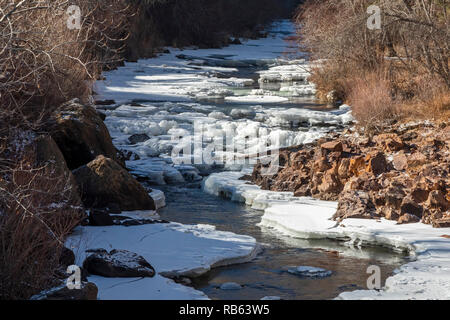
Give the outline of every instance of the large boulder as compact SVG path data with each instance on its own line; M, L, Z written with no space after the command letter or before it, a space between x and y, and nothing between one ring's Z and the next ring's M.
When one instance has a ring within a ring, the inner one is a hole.
M36 137L32 144L28 145L28 154L35 166L42 168L46 173L49 178L57 179L63 189L62 192L66 191L68 203L73 206L81 206L81 201L78 186L72 173L69 169L62 153L52 137L47 135L42 135Z
M366 171L373 174L373 175L377 176L385 172L389 171L389 166L383 152L373 152L375 153L371 153L366 156L366 163L367 161Z
M57 109L52 116L49 127L49 131L59 147L67 162L68 167L72 170L84 165L93 160L99 155L104 155L116 161L124 167L124 163L118 157L116 148L114 146L108 130L99 114L93 107L81 104L77 98L64 104Z
M124 250L113 250L108 253L105 249L92 250L92 254L87 257L83 264L83 268L87 270L91 274L107 277L133 277L152 277L156 274L154 268L141 256L135 253Z
M143 186L127 171L113 160L102 155L85 165L73 171L75 177L81 191L83 203L88 207L95 208L102 208L114 206L118 206L122 211L145 210L155 210L155 203Z
M341 220L351 218L367 219L371 219L379 217L372 202L368 193L363 191L346 190L342 192L339 197L338 208L334 216L334 220Z
M85 218L85 214L79 192L78 185L72 173L69 169L61 152L52 137L48 135L41 135L37 136L33 134L24 144L23 148L23 152L20 158L23 170L20 175L15 176L15 184L27 190L28 201L37 211L42 210L59 216L66 223L74 226Z

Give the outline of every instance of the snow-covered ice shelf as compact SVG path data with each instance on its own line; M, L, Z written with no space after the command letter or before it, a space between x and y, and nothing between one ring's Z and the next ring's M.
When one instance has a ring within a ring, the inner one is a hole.
M339 299L450 299L450 232L450 228L436 229L431 226L420 223L403 225L397 225L395 221L381 220L347 219L339 225L334 221L330 220L337 208L337 203L316 200L309 198L295 198L292 193L264 191L257 187L239 179L249 172L224 172L215 174L207 178L203 185L204 190L208 193L226 197L234 201L245 203L255 209L264 210L261 226L275 229L279 232L289 236L306 239L333 239L345 241L347 245L358 247L369 245L384 246L397 251L408 252L413 260L399 268L394 275L388 278L384 288L380 291L361 290L339 294Z
M99 299L104 300L121 299L158 300L169 299L173 300L186 299L208 299L203 293L176 283L166 277L183 276L194 277L208 272L211 268L250 261L255 257L259 249L255 239L248 236L242 236L227 232L216 231L214 227L205 225L194 225L190 226L173 223L169 224L155 224L131 227L114 226L108 227L79 227L71 237L67 240L66 245L75 252L77 264L81 266L87 255L86 250L100 248L108 250L117 249L127 250L141 255L155 268L157 275L153 278L132 279L116 278L105 278L91 275L88 279L99 287Z

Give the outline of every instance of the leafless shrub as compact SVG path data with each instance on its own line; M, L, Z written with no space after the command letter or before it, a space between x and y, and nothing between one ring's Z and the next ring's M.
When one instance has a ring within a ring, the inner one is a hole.
M68 176L55 169L55 164L50 162L38 163L33 156L33 146L27 146L27 136L32 137L47 117L60 103L75 97L87 99L91 91L91 85L103 68L118 62L127 34L128 16L131 10L126 0L76 0L72 1L58 0L0 0L0 299L25 299L51 285L66 235L79 223L84 214L75 199L78 197ZM81 29L68 29L67 22L69 17L66 11L69 5L77 5L81 10Z
M53 107L74 97L87 97L91 89L91 82L96 79L103 66L116 60L126 35L126 15L128 7L123 0L104 1L100 0L41 0L35 1L13 0L0 0L0 98L1 112L0 123L4 129L6 124L17 123L35 129ZM70 30L67 25L69 17L66 11L70 5L78 5L81 10L81 29Z
M299 9L296 19L300 27L299 32L302 46L310 51L312 58L325 60L323 66L314 71L312 78L318 85L319 95L325 95L328 91L335 90L352 104L355 100L361 105L370 105L369 100L361 104L361 98L372 96L373 104L381 105L392 99L398 104L388 109L397 110L396 115L403 109L406 115L408 108L397 109L398 105L421 104L423 109L428 109L423 103L426 89L440 97L428 98L426 103L442 102L435 104L444 106L450 87L449 59L450 55L450 41L449 0L380 0L376 1L360 0L307 0ZM370 30L367 26L368 15L367 8L371 5L376 5L380 7L382 15L382 23L381 30ZM380 108L367 108L366 112L354 111L357 119L370 124L369 118L377 118ZM374 74L384 74L379 84L374 79ZM379 98L370 92L371 85L374 92L381 94ZM371 109L375 113L372 117L367 116ZM437 88L429 88L432 82ZM357 88L361 89L364 93L357 93ZM385 114L395 116L390 111Z
M386 123L399 117L399 109L397 103L393 98L390 83L385 74L378 72L374 72L360 77L351 79L347 82L348 98L352 105L352 112L354 117L358 119L360 125L364 127L367 133L380 132Z
M55 164L48 162L42 164L36 163L33 149L35 146L27 139L34 136L32 132L21 132L14 135L0 154L0 299L26 299L51 285L54 280L54 273L58 266L60 253L67 235L83 219L83 211L79 203L75 200L77 196L69 178L63 174L56 174Z

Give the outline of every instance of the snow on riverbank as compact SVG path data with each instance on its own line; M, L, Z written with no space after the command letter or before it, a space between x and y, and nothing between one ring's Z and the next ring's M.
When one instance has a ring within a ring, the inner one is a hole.
M407 251L415 260L400 267L393 276L387 279L385 287L380 291L361 290L343 293L337 298L341 299L450 299L450 239L442 236L450 234L450 228L440 229L435 229L428 225L420 223L404 225L397 225L395 221L380 220L348 219L343 221L341 225L337 226L335 221L330 220L337 208L337 203L316 200L309 198L297 198L291 193L264 191L257 186L252 185L240 179L245 174L239 172L212 174L204 183L203 187L206 192L228 198L234 201L245 203L255 209L264 210L261 226L272 228L286 235L306 239L335 239L345 241L349 245L357 247L368 245L384 246L397 251Z
M153 278L126 279L122 278L105 278L97 276L90 276L88 280L95 283L99 289L99 300L125 299L152 300L168 299L172 300L193 299L207 299L206 295L191 288L180 285L163 276L169 277L180 276L195 277L208 272L211 268L250 261L255 257L259 249L255 239L248 236L242 236L227 232L216 231L213 226L199 225L188 226L175 223L168 224L157 224L129 227L116 226L106 227L78 227L75 232L67 241L66 245L74 251L76 256L76 264L81 266L87 255L86 250L90 249L103 248L107 250L120 249L134 252L144 257L155 268L157 275Z
M128 63L116 70L104 73L105 79L96 83L96 100L114 100L116 105L100 107L107 116L105 122L111 134L115 146L122 150L134 152L139 157L133 157L126 163L132 173L146 179L150 184L159 185L199 182L203 176L212 172L213 166L209 164L216 159L220 167L230 159L251 157L267 148L267 141L277 141L276 148L311 142L329 132L338 130L352 120L349 108L345 106L335 111L320 111L297 107L299 102L302 106L309 106L316 89L308 80L310 65L298 50L297 44L286 40L295 34L295 26L288 20L275 23L269 31L267 38L243 41L243 45L233 45L219 49L200 49L192 48L184 50L170 48L170 52L151 59L144 59L134 63ZM180 153L183 148L182 157L186 164L181 168L172 162ZM189 144L196 147L198 153L184 157L186 148ZM145 138L130 142L129 137L135 134ZM232 163L232 169L241 169L243 165ZM219 143L226 139L227 151ZM195 141L199 138L203 139L199 147Z
M275 23L269 33L268 37L254 40L247 40L241 45L231 45L227 47L218 49L182 49L169 48L170 52L151 59L142 59L135 63L126 62L124 67L104 73L106 80L97 82L95 90L98 98L115 100L119 104L140 100L156 102L160 101L187 102L196 97L223 97L230 94L229 87L246 87L254 85L254 79L226 77L241 68L272 66L279 68L271 70L270 75L282 81L305 80L309 74L309 67L305 60L292 60L299 55L297 46L286 41L286 37L295 33L294 25L288 21L280 21ZM305 81L299 85L306 85ZM309 95L315 93L309 91Z

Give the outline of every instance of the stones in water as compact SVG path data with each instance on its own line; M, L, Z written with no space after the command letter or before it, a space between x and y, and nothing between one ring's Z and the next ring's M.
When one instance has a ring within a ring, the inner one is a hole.
M308 266L297 266L295 267L288 267L287 271L288 273L302 277L313 278L323 278L328 277L332 275L332 271L326 270L326 269Z
M241 290L242 288L242 286L240 284L232 282L228 282L221 285L220 288L222 290Z
M129 143L134 145L135 144L144 142L150 139L150 137L146 134L135 134L133 135L128 138Z

